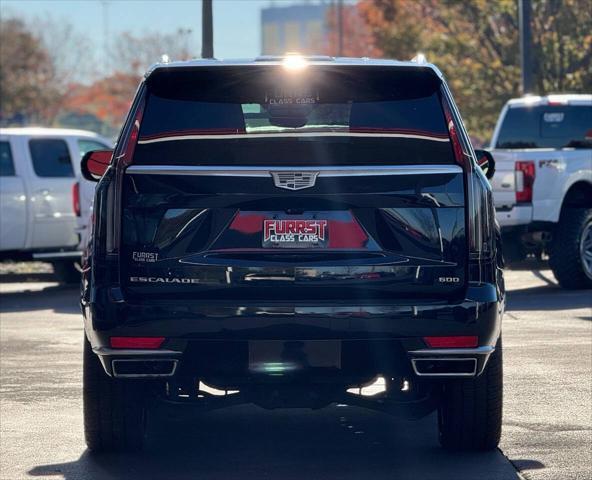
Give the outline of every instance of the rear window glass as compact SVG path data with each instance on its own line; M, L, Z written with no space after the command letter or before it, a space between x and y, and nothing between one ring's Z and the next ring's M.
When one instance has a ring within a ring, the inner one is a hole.
M35 173L38 177L74 177L74 173L68 148L65 141L60 139L35 139L29 141L29 145L33 166Z
M148 83L148 97L133 163L171 163L240 165L274 164L413 164L454 163L439 93L439 80L427 71L373 68L336 68L309 67L309 72L287 73L280 67L244 67L156 74Z
M15 176L15 170L11 150L9 142L3 140L0 144L0 176L6 177L7 176Z
M592 148L592 106L561 105L526 107L508 109L502 124L495 148L507 149L522 148Z
M111 148L99 142L92 140L82 139L78 139L78 145L80 156L80 158L83 158L85 154L91 151L103 150L107 150Z

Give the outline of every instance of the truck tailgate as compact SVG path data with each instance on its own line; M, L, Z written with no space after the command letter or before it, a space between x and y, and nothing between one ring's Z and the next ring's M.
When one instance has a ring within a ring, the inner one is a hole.
M496 165L496 170L492 179L490 180L494 195L494 204L496 209L510 209L516 204L516 185L515 162L517 153L513 151L503 151L497 150L492 152Z

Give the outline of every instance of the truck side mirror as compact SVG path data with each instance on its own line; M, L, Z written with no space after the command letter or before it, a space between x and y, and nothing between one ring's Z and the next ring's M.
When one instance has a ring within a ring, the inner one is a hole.
M83 157L81 161L81 173L84 178L90 181L97 182L104 174L110 164L113 153L113 150L96 150L87 152Z
M495 161L492 155L489 151L483 150L475 150L477 161L478 166L482 169L487 179L491 179L494 175L495 171Z

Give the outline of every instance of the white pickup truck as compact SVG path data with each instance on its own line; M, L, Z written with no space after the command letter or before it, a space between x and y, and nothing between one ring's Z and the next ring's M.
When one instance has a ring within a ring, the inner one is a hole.
M92 200L93 187L81 186L80 182L91 183L80 178L80 159L87 151L111 148L111 142L91 132L79 130L44 128L2 128L0 135L0 259L48 261L52 263L57 277L64 282L78 281L80 275L75 268L75 263L80 260L79 242Z
M520 260L529 253L549 255L549 264L560 285L565 288L592 288L592 95L564 94L566 95L530 96L510 100L502 110L490 144L492 154L496 163L496 172L492 180L495 204L504 242L504 253L508 261Z

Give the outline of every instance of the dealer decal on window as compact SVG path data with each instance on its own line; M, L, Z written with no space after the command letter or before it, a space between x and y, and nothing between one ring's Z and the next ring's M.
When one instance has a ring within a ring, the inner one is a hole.
M297 219L293 220L285 219L268 219L264 221L263 247L289 247L296 248L301 247L325 246L328 238L327 220L309 219Z

